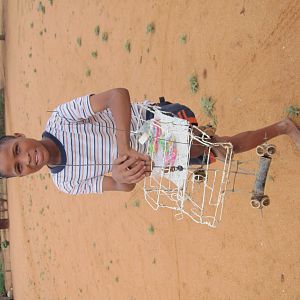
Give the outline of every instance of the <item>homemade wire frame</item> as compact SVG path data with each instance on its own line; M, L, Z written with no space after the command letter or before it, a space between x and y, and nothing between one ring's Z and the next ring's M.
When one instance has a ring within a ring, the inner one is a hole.
M140 118L140 126L142 129L139 133L141 136L140 141L147 144L147 152L154 163L154 167L150 176L145 178L144 183L144 196L149 205L155 210L162 208L167 208L174 211L176 219L181 220L186 215L198 224L204 224L214 228L221 221L227 184L229 180L229 176L232 157L232 145L229 143L213 143L210 138L206 133L195 126L191 126L188 121L178 118L162 111L157 107L144 105L143 108L154 113L154 118L148 121L146 121ZM206 157L202 165L190 165L190 152L191 146L196 143L204 148ZM176 146L176 159L171 163L168 162L167 156L169 156L167 144L171 140L165 137L172 137ZM214 149L222 148L225 155L224 161L217 160L213 165L208 164ZM159 140L161 147L157 152L153 151L153 135L150 134L154 129L158 129L162 134Z

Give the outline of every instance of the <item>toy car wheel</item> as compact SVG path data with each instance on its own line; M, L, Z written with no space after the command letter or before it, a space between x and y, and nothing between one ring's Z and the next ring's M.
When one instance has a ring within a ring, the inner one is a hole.
M261 203L260 202L259 200L255 199L251 199L250 203L253 208L260 208Z
M203 182L205 180L206 176L206 171L204 169L200 168L196 170L193 173L194 180L198 182Z
M266 151L269 156L271 156L276 153L276 146L274 145L268 145Z
M261 145L260 145L256 147L256 154L259 156L263 156L264 155L266 151L265 152L265 147Z
M261 200L261 203L262 207L265 207L270 205L270 200L268 196L266 195L265 194Z

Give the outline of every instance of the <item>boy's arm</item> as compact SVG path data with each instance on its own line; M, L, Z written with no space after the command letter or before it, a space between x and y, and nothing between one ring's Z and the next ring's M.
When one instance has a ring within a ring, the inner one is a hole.
M104 176L102 184L102 192L111 191L121 191L128 192L132 191L135 187L135 183L130 184L120 183L116 182L113 178L108 176Z
M130 135L131 113L131 106L129 93L127 89L121 88L117 88L98 94L90 96L90 104L94 113L100 112L109 108L114 118L117 130L116 131L118 151L119 158L126 157L126 159L121 159L123 160L114 164L118 164L118 172L113 172L113 177L117 182L130 184L136 182L132 177L133 172L136 171L135 175L145 174L147 177L151 171L151 165L150 158L146 155L139 153L130 147ZM127 159L135 158L131 165L125 167L123 163ZM136 163L141 161L145 163ZM135 167L130 168L133 164Z
M90 97L90 101L91 107L94 113L100 112L108 108L110 109L114 118L116 124L116 128L118 129L116 133L117 137L118 150L119 156L126 155L130 149L130 133L131 113L131 109L130 98L128 90L123 88L115 88L102 93L97 94Z

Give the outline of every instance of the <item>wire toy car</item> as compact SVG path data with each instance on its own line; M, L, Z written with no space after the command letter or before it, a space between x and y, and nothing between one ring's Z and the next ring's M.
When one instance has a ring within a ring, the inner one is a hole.
M251 198L251 205L255 208L262 208L270 204L269 197L264 194L264 189L267 175L270 165L272 156L276 150L275 146L265 143L257 147L256 153L261 157L257 174L240 168L242 162L233 160L233 148L231 143L214 143L206 132L197 126L193 126L186 120L178 118L162 111L159 107L146 105L142 105L144 109L151 111L154 115L153 119L146 121L139 116L140 128L138 142L145 145L153 163L153 168L150 176L145 178L143 188L145 199L154 210L165 208L173 210L176 219L180 220L186 215L198 224L204 224L214 228L221 222L226 193L235 192L235 182L237 174L244 174L256 176ZM195 144L201 146L204 152L202 165L191 165L190 160L190 148ZM214 164L210 164L211 159L218 148L224 153L224 160L215 160ZM232 182L232 189L227 185Z

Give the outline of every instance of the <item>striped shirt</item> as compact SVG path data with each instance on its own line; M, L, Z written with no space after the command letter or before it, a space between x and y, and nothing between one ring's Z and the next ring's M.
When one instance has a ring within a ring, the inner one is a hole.
M76 98L71 101L58 106L54 111L48 121L43 136L49 137L56 143L60 150L62 159L61 165L50 169L53 181L60 191L70 194L102 193L103 175L112 172L112 162L118 157L117 148L116 131L117 129L111 111L108 109L98 113L93 113L90 103L90 94L82 97ZM135 132L141 125L142 120L145 120L146 114L145 110L137 103L131 103L131 132ZM136 134L131 133L130 136L131 147L139 152L146 153L145 146L138 143ZM144 104L150 103L146 101Z

